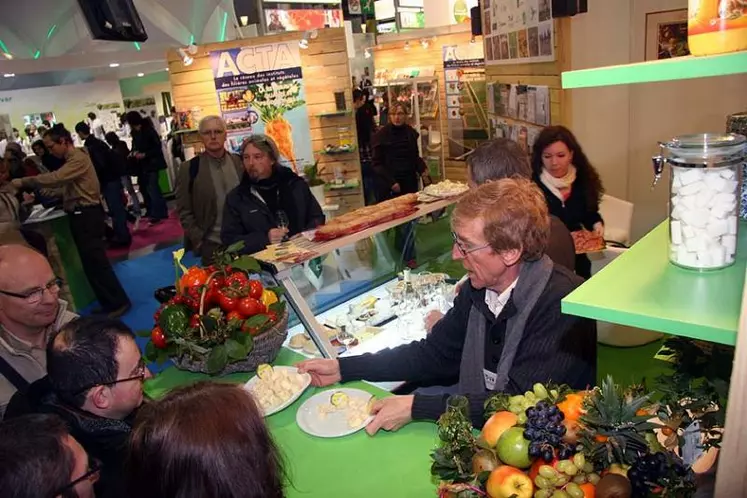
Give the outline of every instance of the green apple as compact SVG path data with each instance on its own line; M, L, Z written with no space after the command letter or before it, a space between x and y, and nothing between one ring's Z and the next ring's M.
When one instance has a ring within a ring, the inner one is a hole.
M496 449L500 461L508 465L521 469L525 469L531 467L532 461L529 456L529 449L530 441L524 438L524 427L513 427L506 430L499 438Z

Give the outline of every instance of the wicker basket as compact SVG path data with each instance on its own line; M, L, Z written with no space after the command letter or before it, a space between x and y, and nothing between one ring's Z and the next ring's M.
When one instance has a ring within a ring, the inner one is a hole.
M289 313L287 308L282 318L272 327L254 338L254 348L246 359L227 364L223 370L212 375L224 375L237 372L248 372L255 371L260 364L271 363L275 360L288 334L288 327ZM173 362L178 369L194 372L208 373L206 359L195 361L185 355L180 358L172 358Z
M224 369L211 375L224 375L237 372L248 372L255 371L260 364L270 363L274 361L288 335L289 312L286 307L284 314L275 325L260 334L254 337L254 347L247 357L243 360L228 363ZM191 372L208 373L207 364L207 358L195 361L186 355L179 358L171 358L177 368ZM200 316L204 315L206 311L206 299L208 284L201 293L200 304ZM219 273L215 272L209 276L207 284Z

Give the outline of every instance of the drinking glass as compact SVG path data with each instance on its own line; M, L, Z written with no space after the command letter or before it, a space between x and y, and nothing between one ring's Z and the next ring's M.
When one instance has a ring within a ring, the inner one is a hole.
M287 229L289 225L289 220L286 212L282 210L278 210L276 214L278 223L278 228L285 229Z

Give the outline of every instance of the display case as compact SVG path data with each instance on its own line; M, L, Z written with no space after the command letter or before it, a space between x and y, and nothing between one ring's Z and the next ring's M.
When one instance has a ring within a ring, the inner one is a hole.
M312 242L305 238L294 239L292 243L307 253L304 258L291 264L262 260L262 252L255 255L263 267L284 290L293 313L287 346L308 357L334 358L340 355L354 355L372 352L406 343L424 337L423 315L432 309L446 309L451 298L448 277L459 278L462 266L451 259L452 242L448 214L454 199L422 204L410 215L326 242ZM393 304L391 286L409 270L402 262L401 242L408 232L414 238L418 264L416 275L426 272L442 275L443 286L431 288L430 299L422 301L422 307L413 302L404 303L402 299ZM341 320L354 318L348 326L355 342L346 346L337 340ZM308 339L293 337L305 333Z

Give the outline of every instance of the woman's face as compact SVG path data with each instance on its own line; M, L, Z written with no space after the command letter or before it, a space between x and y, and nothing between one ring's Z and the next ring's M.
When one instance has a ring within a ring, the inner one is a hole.
M267 179L272 175L273 161L269 155L258 148L254 144L250 144L243 150L242 159L244 168L251 180L256 181Z
M393 108L390 114L390 121L392 125L397 126L401 126L405 124L407 116L405 111L403 107L397 107Z
M570 151L565 143L561 141L557 141L545 148L542 153L543 166L553 177L560 178L564 177L568 172L569 168L573 161L573 153Z

